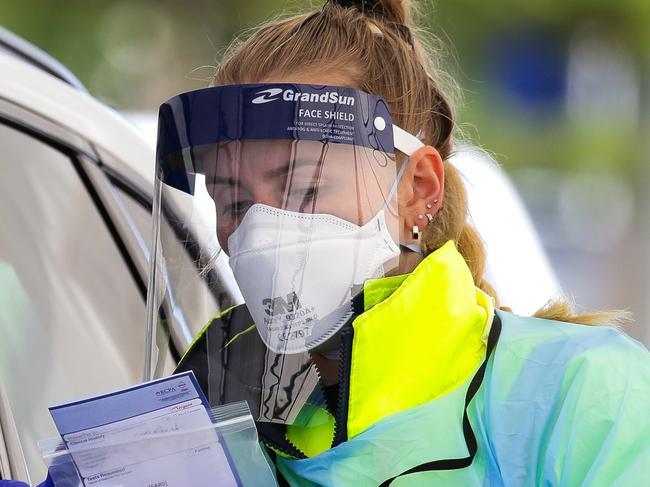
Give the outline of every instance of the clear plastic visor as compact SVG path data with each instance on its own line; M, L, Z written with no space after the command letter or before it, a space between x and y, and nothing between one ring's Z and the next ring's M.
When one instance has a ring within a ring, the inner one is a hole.
M393 146L393 128L386 104L378 97L347 88L294 85L244 85L214 88L210 97L200 97L202 90L177 97L161 107L154 214L154 251L148 303L151 352L148 373L160 375L169 371L169 364L160 363L169 344L182 351L195 340L180 365L194 369L212 406L246 399L257 421L293 424L307 403L324 405L313 360L314 354L335 360L338 344L337 333L353 316L353 300L362 292L365 281L395 272L400 247L397 204L398 163ZM210 135L204 130L207 124L217 130ZM284 99L287 90L295 94L291 100ZM296 99L295 93L311 95Z

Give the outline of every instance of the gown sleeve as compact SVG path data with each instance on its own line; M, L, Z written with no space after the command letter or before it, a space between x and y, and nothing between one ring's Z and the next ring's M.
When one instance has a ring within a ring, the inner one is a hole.
M539 439L544 444L540 485L575 486L627 486L648 485L650 477L650 354L641 344L619 332L612 339L575 356L568 364L559 392L559 400L550 419L546 437Z

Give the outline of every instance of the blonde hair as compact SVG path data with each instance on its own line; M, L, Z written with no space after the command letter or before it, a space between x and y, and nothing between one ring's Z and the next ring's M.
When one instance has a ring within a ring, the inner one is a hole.
M411 133L417 133L424 143L436 147L445 164L444 204L422 234L422 248L425 255L435 250L449 240L455 241L473 276L476 285L499 301L496 292L484 278L486 252L480 236L467 220L468 204L464 184L459 173L449 161L452 152L455 121L451 103L443 88L455 86L437 63L440 57L435 55L435 39L424 40L424 33L415 30L412 20L411 2L406 0L339 0L329 1L319 10L265 23L254 30L246 39L235 41L227 50L214 78L214 84L252 83L276 77L324 72L330 72L349 80L355 87L382 97L388 102L394 122ZM559 300L550 302L534 315L538 317L585 324L616 324L626 317L622 312L575 315L569 302Z

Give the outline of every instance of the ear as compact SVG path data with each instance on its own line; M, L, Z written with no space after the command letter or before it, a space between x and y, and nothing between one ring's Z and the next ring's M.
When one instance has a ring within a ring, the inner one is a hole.
M408 243L413 241L412 234L413 227L417 225L421 230L426 226L429 220L426 215L435 215L442 205L444 194L444 163L438 151L433 146L425 146L420 148L405 161L406 167L398 187L398 206L400 218L402 222L400 233L400 242ZM426 207L431 204L431 208Z

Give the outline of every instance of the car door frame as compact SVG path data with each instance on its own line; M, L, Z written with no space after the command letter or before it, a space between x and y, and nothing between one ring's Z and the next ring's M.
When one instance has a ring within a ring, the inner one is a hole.
M119 230L114 217L116 209L109 210L106 203L100 196L84 165L84 161L88 161L106 172L103 164L94 150L92 145L81 137L57 125L38 114L32 112L0 96L0 124L14 129L51 147L61 153L69 159L98 212L101 219L108 231L141 296L143 305L146 306L146 274L136 264L136 259ZM20 440L7 395L0 378L0 479L13 479L31 482L29 476ZM113 178L119 177L123 182L128 182L129 191L137 194L138 201L146 208L147 200L151 201L151 196L134 182L130 181L127 176L113 170L111 174Z

